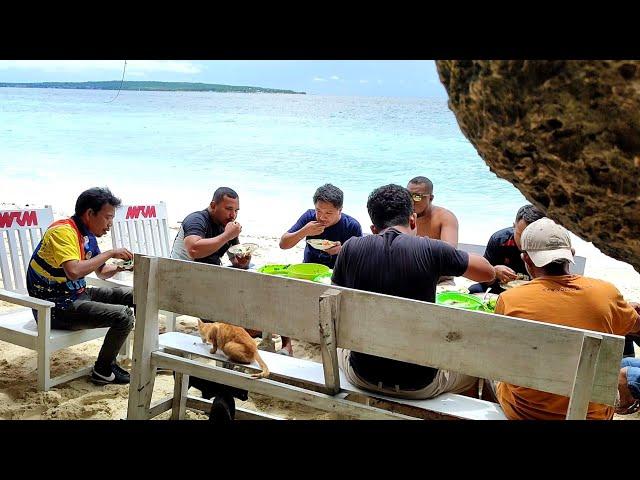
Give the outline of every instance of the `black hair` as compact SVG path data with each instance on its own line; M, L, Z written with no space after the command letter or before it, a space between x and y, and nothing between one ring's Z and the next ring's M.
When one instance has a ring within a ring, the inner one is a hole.
M319 201L327 202L331 204L337 209L342 208L343 204L343 191L337 187L331 184L327 183L327 184L320 186L316 191L313 196L313 201L314 205Z
M530 204L522 206L517 212L515 221L517 224L520 220L524 220L528 225L546 216L542 211Z
M410 180L409 183L416 184L422 184L426 185L426 189L428 193L433 193L433 184L427 177L421 176L417 176Z
M367 203L367 209L372 222L377 229L381 230L395 225L406 226L409 224L409 218L413 214L414 210L412 198L410 192L405 188L395 184L389 184L377 188L369 195Z
M569 267L569 261L565 259L557 259L542 267L538 267L543 270L545 275L551 276L555 276L566 275Z
M214 193L212 200L217 203L221 202L225 195L233 199L238 199L238 194L234 190L228 187L219 187Z
M98 187L94 187L84 191L79 196L76 201L75 209L75 213L78 217L85 213L88 209L92 209L96 213L100 211L105 204L109 204L116 208L121 205L121 200L113 195L107 187L102 188Z

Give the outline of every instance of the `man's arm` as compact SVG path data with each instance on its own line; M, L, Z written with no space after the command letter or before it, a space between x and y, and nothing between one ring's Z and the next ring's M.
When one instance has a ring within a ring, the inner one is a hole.
M65 274L70 280L74 281L83 278L96 270L99 278L105 279L111 277L118 271L117 267L113 266L116 270L110 273L112 266L105 266L101 268L106 261L112 258L127 260L133 259L133 254L128 250L124 248L119 248L104 252L90 259L84 260L69 260L62 263ZM108 276L105 277L105 268Z
M307 236L321 234L324 230L324 226L309 216L308 212L305 212L291 228L286 232L282 236L279 243L279 247L282 249L289 249L293 247L301 240Z
M458 221L455 215L451 212L445 209L444 209L443 213L441 229L440 234L441 238L439 239L446 242L455 248L457 248L458 242L458 234L459 226Z
M475 254L469 253L468 267L462 276L471 280L479 282L492 282L495 278L495 269L484 257Z
M485 250L484 256L495 269L496 273L496 280L500 283L507 283L517 278L517 275L515 271L509 267L502 264L503 259L500 255L501 250L500 245L500 241L497 237L497 231L491 237ZM487 286L495 284L495 281L490 283L482 282Z
M206 257L216 252L225 244L239 235L242 229L241 225L236 222L229 222L225 227L224 232L217 236L210 238L204 238L199 235L191 235L185 236L184 241L185 248L190 258L197 259Z
M285 232L282 236L279 243L279 247L282 249L289 249L293 247L301 240L307 236L306 229L306 225L299 230L293 233ZM320 233L323 231L321 229Z

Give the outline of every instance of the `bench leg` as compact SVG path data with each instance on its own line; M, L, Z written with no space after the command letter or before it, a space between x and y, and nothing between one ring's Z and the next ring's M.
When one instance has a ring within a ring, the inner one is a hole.
M162 312L165 314L165 318L166 332L172 332L176 331L176 321L177 315L173 312Z
M175 376L174 391L171 419L174 420L183 420L185 415L187 398L187 394L189 382L189 375L183 374L176 372Z

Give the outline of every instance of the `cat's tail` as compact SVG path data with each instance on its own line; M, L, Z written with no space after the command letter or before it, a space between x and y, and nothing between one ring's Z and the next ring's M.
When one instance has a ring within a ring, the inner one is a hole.
M257 350L255 356L255 361L259 364L262 369L262 372L256 374L252 374L251 377L256 379L259 378L267 378L270 374L269 368L268 367L259 354Z

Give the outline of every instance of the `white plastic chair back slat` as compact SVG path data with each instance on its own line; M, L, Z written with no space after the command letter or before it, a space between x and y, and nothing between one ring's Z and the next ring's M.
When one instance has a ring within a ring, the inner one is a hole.
M13 291L15 290L13 283L12 277L10 272L10 268L8 260L8 251L5 245L6 240L5 239L9 232L4 232L0 231L0 275L2 278L3 285L2 288L6 290Z
M144 234L144 219L139 222L135 222L135 230L136 238L138 246L140 253L148 254L147 247Z
M121 240L120 225L116 223L114 223L111 228L111 232L112 248L119 248L121 244Z
M18 233L21 248L22 256L22 261L24 268L25 273L28 268L29 262L31 257L25 254L28 252L33 252L34 248L31 247L28 241L27 236L27 230L19 230Z
M135 231L135 227L134 222L130 220L125 222L126 224L126 234L123 238L123 246L136 253L142 253L139 248Z
M53 222L53 213L51 207L39 209L30 209L0 210L0 271L2 282L2 288L9 291L26 294L26 273L31 256L46 230Z
M168 221L166 218L161 221L162 227L160 231L160 237L161 235L160 243L162 247L163 252L163 256L168 257L170 256L170 251L171 247L169 241Z
M169 255L166 206L164 202L150 205L122 205L118 207L111 232L112 242L115 248L120 247L127 248L135 253L165 257Z
M23 272L20 263L21 263L20 258L18 243L16 242L15 231L9 231L8 236L10 259L12 267L14 278L13 276L16 290L22 293L26 292L25 280L23 276Z
M147 248L147 252L156 252L157 250L156 243L153 234L153 226L151 220L145 220L143 223L145 243Z

